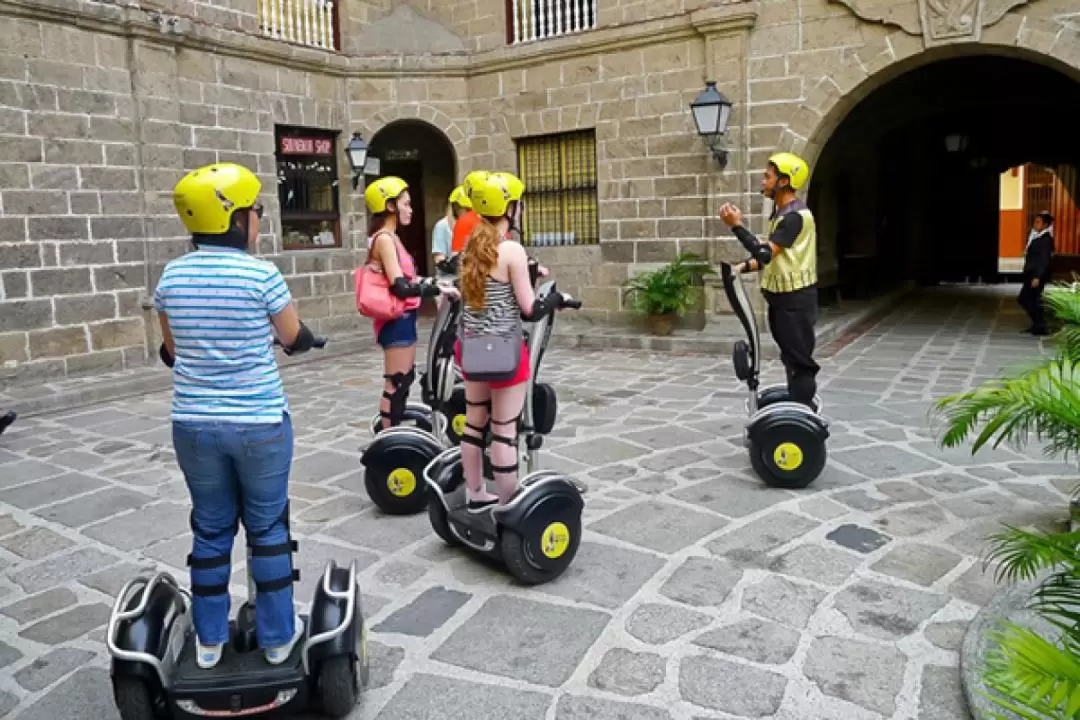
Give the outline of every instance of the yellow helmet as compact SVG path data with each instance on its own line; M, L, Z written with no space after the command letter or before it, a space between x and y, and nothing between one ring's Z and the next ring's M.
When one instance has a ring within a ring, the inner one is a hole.
M457 205L466 209L471 209L472 205L471 202L465 192L463 186L459 185L452 191L449 197L449 202Z
M768 162L774 164L780 173L787 176L790 180L790 187L794 190L799 190L805 185L809 177L810 171L808 163L798 156L787 152L780 152L769 157Z
M388 202L395 199L408 189L407 183L399 177L393 176L385 176L367 185L364 195L368 210L372 213L380 213L386 211Z
M461 186L465 198L469 200L471 205L471 198L472 186L480 181L489 174L489 171L483 170L475 170L466 175Z
M474 180L469 187L470 198L475 212L484 217L500 217L506 214L509 203L520 200L525 190L525 184L515 175L505 172L488 173L478 180Z
M233 211L254 207L262 184L251 170L235 163L214 163L189 172L174 187L173 196L174 206L187 231L193 234L222 234L229 230Z

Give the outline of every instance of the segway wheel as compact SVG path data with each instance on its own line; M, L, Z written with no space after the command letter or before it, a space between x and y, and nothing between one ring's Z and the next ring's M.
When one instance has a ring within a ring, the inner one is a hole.
M398 515L416 514L424 510L427 504L426 487L421 474L427 463L415 453L399 452L387 452L377 463L372 463L366 470L364 476L366 490L373 503L387 514Z
M359 698L359 676L356 659L349 655L337 655L325 661L322 665L319 676L319 700L324 713L333 718L344 718L354 710Z
M464 388L460 387L454 389L449 400L443 404L440 410L446 420L446 427L445 436L450 443L455 446L459 445L465 429L466 417L466 406Z
M787 489L801 489L810 485L820 474L824 468L827 460L827 453L825 444L808 432L795 434L761 443L750 440L749 447L751 464L755 472L768 486Z
M137 678L129 677L119 677L114 680L114 699L122 720L156 720L162 716L155 709L155 705L151 691L145 682Z
M537 528L533 533L533 537L526 538L511 528L503 528L500 539L500 548L503 559L509 571L523 584L536 585L554 581L569 567L578 549L581 533L580 518L563 518Z
M428 502L428 510L429 518L432 528L439 537L450 547L456 547L461 544L451 531L447 512L441 501L433 493Z

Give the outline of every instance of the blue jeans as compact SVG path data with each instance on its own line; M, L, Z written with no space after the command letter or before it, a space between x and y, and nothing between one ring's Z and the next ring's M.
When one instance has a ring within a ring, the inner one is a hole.
M277 424L241 424L210 421L173 423L173 444L192 499L193 552L187 561L191 567L194 624L197 635L204 646L229 642L231 551L239 522L242 518L249 542L253 547L250 568L256 587L256 635L261 648L285 645L294 634L293 577L288 520L288 481L293 451L293 430L288 414Z

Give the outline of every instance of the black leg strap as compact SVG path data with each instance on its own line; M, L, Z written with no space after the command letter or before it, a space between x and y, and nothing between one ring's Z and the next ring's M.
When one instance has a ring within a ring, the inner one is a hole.
M465 433L461 438L461 442L481 449L482 450L486 448L486 445L483 439Z
M208 570L230 565L232 558L228 555L223 555L207 558L194 558L192 554L187 555L187 565L194 569Z
M516 473L519 468L519 462L509 466L501 466L491 465L492 472L497 473Z
M271 557L281 555L288 555L298 550L298 541L291 540L285 543L269 546L251 545L249 541L249 546L253 557Z
M484 401L471 401L466 398L465 402L467 406L471 406L484 407L490 411L492 406L490 398Z
M287 576L273 580L262 582L256 581L255 585L257 593L264 593L277 591L285 589L295 582L299 581L299 570L293 570L291 574Z
M516 425L522 416L520 412L515 416L507 420L500 421L492 420L492 424L507 425Z
M517 445L516 440L517 439L499 435L492 435L493 442L499 442L511 447L516 447Z
M193 595L205 597L211 597L225 595L229 593L229 583L223 583L216 585L208 585L192 584L191 591Z

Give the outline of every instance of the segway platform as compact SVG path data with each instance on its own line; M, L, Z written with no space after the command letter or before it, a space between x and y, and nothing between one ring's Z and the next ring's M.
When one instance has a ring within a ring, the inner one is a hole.
M212 670L197 667L194 633L188 636L177 662L175 681L170 699L174 718L236 717L277 711L282 712L306 708L308 704L308 679L305 674L302 661L303 641L297 642L289 658L278 666L267 664L263 651L239 652L235 649L236 625L234 621L230 626L234 641L226 644L221 661ZM309 618L302 616L306 629Z

